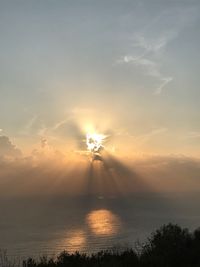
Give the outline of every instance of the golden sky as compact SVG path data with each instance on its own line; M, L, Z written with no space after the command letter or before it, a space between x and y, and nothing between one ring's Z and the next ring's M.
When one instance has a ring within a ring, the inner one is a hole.
M91 133L106 135L104 146L107 156L107 169L99 162L95 162L94 174L98 177L98 170L104 177L111 176L116 180L116 189L121 177L127 176L127 181L119 185L124 190L128 190L130 172L136 172L138 177L142 176L144 180L141 184L157 190L172 190L178 187L179 179L186 179L184 188L195 189L198 184L196 180L199 170L200 144L199 81L199 52L200 36L199 27L200 1L117 1L50 1L46 2L30 1L22 1L20 5L14 1L4 1L0 3L0 32L1 36L0 53L0 158L3 166L0 172L3 185L5 177L20 176L24 172L32 177L44 177L50 171L46 168L51 163L55 175L58 171L61 184L66 181L76 173L80 180L75 186L76 190L85 183L84 179L91 171L85 136ZM161 182L161 176L167 177ZM49 179L55 179L52 174ZM55 181L59 185L59 179Z

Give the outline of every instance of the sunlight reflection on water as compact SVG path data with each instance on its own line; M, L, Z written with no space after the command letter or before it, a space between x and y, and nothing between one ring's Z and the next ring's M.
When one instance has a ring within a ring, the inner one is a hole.
M68 251L71 252L82 250L85 245L86 241L86 236L84 231L82 230L74 230L76 231L72 231L67 238L63 240L62 245L64 247L66 246Z
M86 222L88 225L93 234L97 235L98 236L105 236L103 235L111 236L117 234L118 230L119 232L120 224L120 218L109 210L105 209L101 209L99 210L95 210L90 212L86 217Z
M82 224L82 228L77 228L71 229L64 233L62 231L61 236L66 236L63 240L58 238L57 242L52 245L59 250L67 250L68 252L83 251L89 251L89 248L92 244L100 242L101 243L105 239L107 240L111 239L118 234L121 228L121 221L119 217L111 211L107 209L97 209L91 211L85 215L84 223Z

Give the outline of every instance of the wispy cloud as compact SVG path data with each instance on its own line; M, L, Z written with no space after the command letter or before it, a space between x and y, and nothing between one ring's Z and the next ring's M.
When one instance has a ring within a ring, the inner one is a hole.
M0 136L0 157L20 157L22 154L20 150L13 144L7 136Z
M117 136L121 136L134 138L134 140L138 142L140 144L148 141L153 137L157 135L163 134L167 132L168 130L168 128L164 127L158 127L156 128L155 128L145 133L137 135L135 135L131 133L124 129L119 130L115 135Z
M134 139L136 140L140 143L142 143L146 142L152 138L153 136L162 134L167 132L168 130L168 129L164 127L159 127L161 128L156 128L151 130L151 131L141 135L138 136Z
M158 88L156 88L156 90L154 92L155 95L161 94L162 91L165 86L173 80L173 77L162 77L161 82L162 82Z
M21 128L20 134L27 135L31 133L29 132L32 132L35 126L38 122L38 115L35 114L33 115L28 119L23 128L22 130Z
M133 45L134 47L138 47L144 49L144 50L146 54L150 52L156 53L165 47L171 39L172 40L175 36L176 38L177 33L174 31L170 31L166 33L162 36L157 37L159 38L150 39L145 38L142 34L138 35L137 34L133 40L134 41Z
M160 95L165 87L174 80L173 74L168 74L161 68L166 64L165 57L165 52L168 45L177 38L184 29L189 25L194 22L197 15L196 7L192 5L188 6L186 4L183 8L178 6L174 7L164 11L156 17L151 20L147 26L138 33L134 33L131 39L132 45L132 51L118 59L116 63L125 64L130 64L131 66L139 68L141 70L141 74L154 78L155 84L153 95Z
M121 58L118 62L121 63L126 63L133 64L134 66L142 68L143 73L148 76L152 77L159 81L159 86L155 88L154 92L155 96L161 94L164 87L173 80L173 76L167 76L162 73L160 69L161 68L160 64L157 59L158 58L158 54L161 55L163 50L167 44L175 34L172 33L165 36L166 37L161 37L155 40L148 40L143 36L137 36L135 39L134 45L133 46L143 50L140 54L135 56L131 55L126 55Z
M200 138L200 132L198 131L192 131L188 133L185 138L188 139L193 139Z

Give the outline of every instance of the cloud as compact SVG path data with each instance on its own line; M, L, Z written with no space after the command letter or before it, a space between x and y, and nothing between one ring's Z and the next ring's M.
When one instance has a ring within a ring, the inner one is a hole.
M161 94L164 87L173 80L173 77L169 76L168 77L163 75L160 70L159 64L157 63L156 62L144 57L145 53L142 55L137 57L129 56L124 56L123 60L121 62L127 63L131 63L135 65L136 66L142 67L145 74L149 76L153 77L159 80L160 85L154 90L154 94L157 95ZM153 50L154 51L161 48L160 47L159 45L157 48L152 48Z
M48 143L46 138L42 138L41 141L41 148L44 148L48 146Z
M165 74L161 67L165 65L165 52L168 45L173 41L179 37L180 33L186 29L190 25L195 21L198 16L197 7L194 5L184 5L180 7L179 5L173 5L173 8L170 6L153 19L149 21L148 25L138 32L134 33L131 39L132 44L132 48L130 53L124 55L116 62L122 64L129 64L133 67L136 67L140 69L142 74L154 78L155 82L154 95L160 95L165 87L174 79L173 75L169 74Z
M146 75L154 78L160 82L159 86L155 89L154 90L154 94L157 95L161 94L164 87L173 80L173 76L167 76L162 73L160 69L160 63L158 63L158 54L161 54L161 50L163 50L167 44L172 38L173 34L169 37L161 37L156 40L150 41L145 39L144 36L137 36L135 40L134 47L138 47L143 50L141 54L136 56L128 55L123 56L118 62L121 63L128 63L141 68L141 71Z
M74 195L95 194L108 195L128 194L138 192L187 192L200 191L200 159L186 157L182 155L178 156L168 155L170 156L149 156L135 159L115 158L108 155L101 161L95 161L91 163L90 159L85 155L78 154L71 152L65 155L52 148L51 151L46 145L43 147L37 147L30 156L16 158L11 161L5 158L0 158L0 196L46 195ZM157 134L159 130L155 131L153 134Z
M127 131L122 129L123 130L118 131L116 135L117 136L129 137L134 138L135 142L137 142L139 144L149 141L151 138L157 135L165 133L168 131L168 128L164 127L157 127L159 128L155 128L145 133L137 135L135 135Z
M200 132L198 131L192 131L188 133L185 137L185 139L193 139L200 138Z
M20 134L27 135L28 135L34 131L36 130L34 129L38 127L37 123L38 124L39 124L39 120L37 119L39 119L38 115L34 115L32 116L31 116L25 124L23 128L21 129Z
M165 86L173 80L173 77L163 77L161 80L162 83L161 84L154 92L155 95L157 95L161 94L162 91Z
M148 156L132 160L119 155L115 158L107 153L103 155L102 161L95 161L91 163L90 159L88 155L74 152L63 153L48 145L47 139L43 138L37 148L33 150L31 154L27 156L23 156L20 150L13 145L7 136L0 136L0 196L44 195L59 194L75 195L94 194L126 194L138 192L160 192L183 191L187 192L200 191L200 159L186 157L183 155L176 156L172 155L166 156ZM167 128L157 128L148 133L138 137L138 141L145 141L153 136L167 131Z
M18 157L22 155L21 151L14 145L12 143L7 136L0 136L0 157Z
M170 41L177 36L175 31L169 31L163 35L156 38L146 38L142 35L136 35L134 39L133 40L133 46L144 50L143 55L150 53L154 53L160 52L161 49L164 49L169 42Z
M137 138L136 136L136 141L142 143L146 142L147 141L152 137L156 135L162 134L168 131L168 129L164 127L159 127L161 128L156 128L151 130L150 132L140 135Z
M162 191L175 192L189 192L200 191L200 159L198 158L187 157L183 155L171 155L167 156L149 156L143 159L139 159L132 163L135 169L140 175L146 179L155 190L162 192Z

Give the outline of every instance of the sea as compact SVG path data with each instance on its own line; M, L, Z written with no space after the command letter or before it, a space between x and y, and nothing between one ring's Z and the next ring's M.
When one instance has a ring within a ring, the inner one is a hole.
M71 196L60 195L48 196L33 196L6 198L1 198L0 203L0 251L6 251L8 256L15 257L23 259L28 257L55 256L65 250L71 253L77 251L89 254L108 249L132 248L136 248L146 242L153 232L164 224L171 223L177 224L183 227L187 227L191 231L200 226L200 197L198 193L174 193L137 193L126 196L107 196L97 195Z

